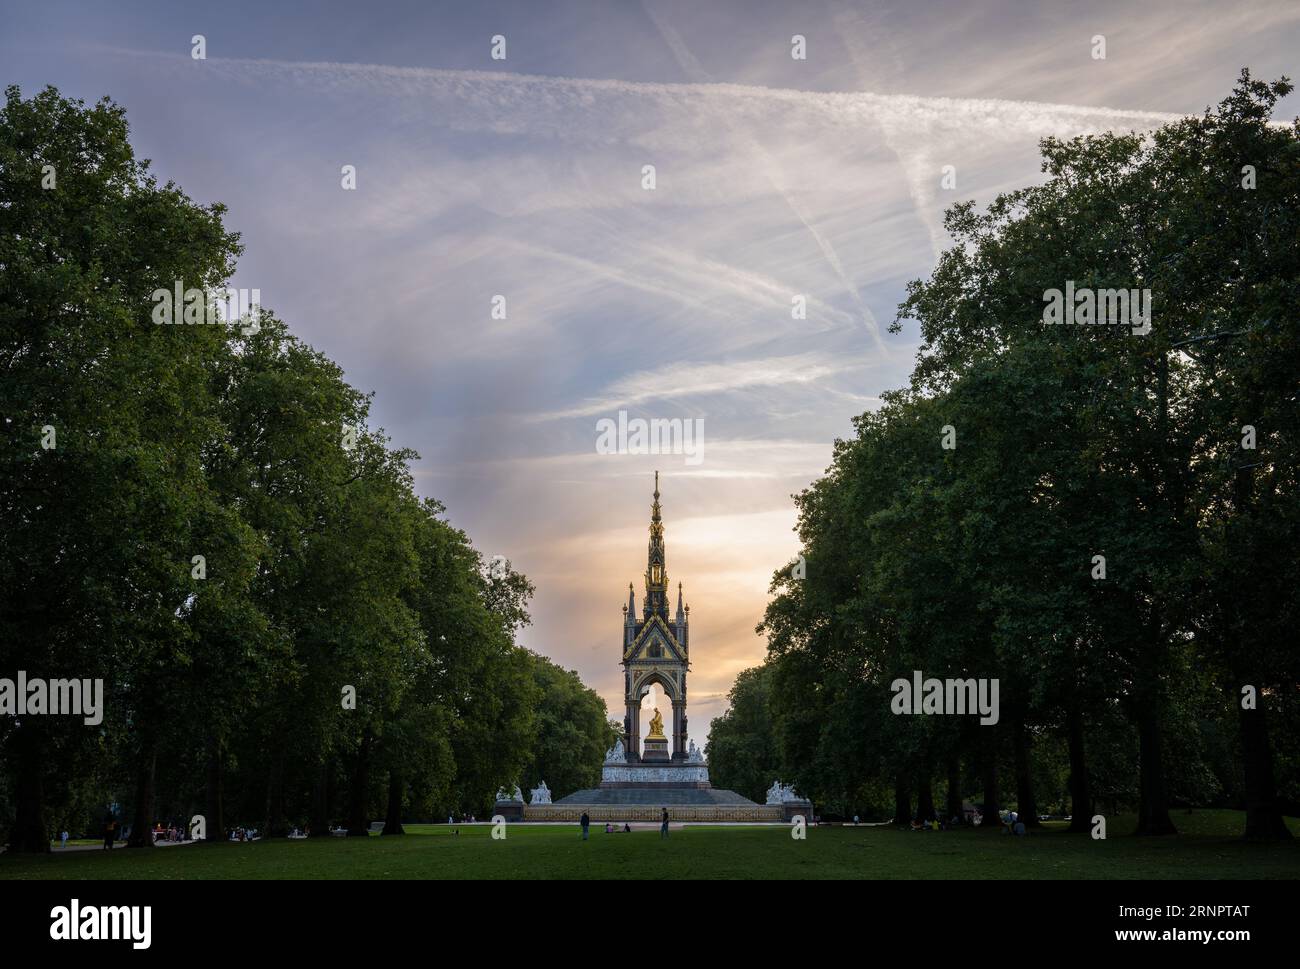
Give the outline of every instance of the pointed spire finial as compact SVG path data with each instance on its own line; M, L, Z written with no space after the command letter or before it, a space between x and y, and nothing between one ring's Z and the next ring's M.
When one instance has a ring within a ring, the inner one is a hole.
M661 514L659 483L659 472L655 471L655 485L649 530L650 534L646 575L646 596L644 606L645 617L647 621L653 614L661 615L667 622L669 612L667 600L668 584L664 544L664 530Z

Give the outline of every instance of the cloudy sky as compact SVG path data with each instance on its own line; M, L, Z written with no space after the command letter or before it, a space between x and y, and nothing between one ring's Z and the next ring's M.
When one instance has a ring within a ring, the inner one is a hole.
M263 302L375 397L374 422L423 456L414 469L421 492L438 497L486 555L505 555L538 585L526 645L581 673L621 717L620 613L629 580L641 591L653 470L661 470L670 581L683 581L692 611L691 735L702 745L737 671L761 661L764 646L755 633L771 574L796 554L791 496L820 474L851 419L905 379L916 344L915 328L886 332L907 280L927 274L945 243L942 209L1036 181L1041 136L1150 128L1223 98L1243 65L1262 78L1300 75L1300 3L1175 0L1104 2L688 2L347 3L2 3L0 9L0 79L29 95L47 83L92 102L106 93L127 109L137 152L199 201L224 201L247 249L232 285L260 289ZM704 457L597 453L597 420L629 417L703 420ZM341 188L342 166L356 166L356 190ZM806 37L806 60L791 57L792 36ZM806 319L792 318L792 297L806 297ZM206 59L191 57L193 35L204 35ZM505 60L492 59L493 36L505 37ZM505 296L506 319L491 316L496 295ZM643 166L654 165L655 188L643 188ZM956 188L944 188L944 166L954 166ZM1278 116L1300 114L1293 94Z

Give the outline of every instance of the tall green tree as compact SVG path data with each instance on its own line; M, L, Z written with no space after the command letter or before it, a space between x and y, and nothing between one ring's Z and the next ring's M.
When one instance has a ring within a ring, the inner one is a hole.
M933 775L943 767L953 804L965 762L981 774L986 809L996 808L1009 788L998 775L1010 765L1018 808L1032 819L1037 807L1035 752L1065 741L1076 830L1086 830L1095 803L1137 805L1139 834L1173 833L1170 798L1217 798L1214 762L1225 709L1204 688L1211 676L1238 717L1248 837L1283 837L1269 719L1286 708L1297 681L1297 651L1284 629L1293 618L1296 567L1295 420L1298 129L1269 120L1290 82L1260 83L1246 74L1217 108L1154 133L1043 141L1045 183L999 197L984 211L959 203L946 216L954 243L927 279L912 283L894 326L918 320L923 341L909 389L887 394L881 412L856 419L854 439L838 442L827 474L797 498L802 568L777 573L765 619L776 749L796 755L804 785L830 799L867 779L894 787L896 818L931 809ZM918 669L940 676L997 678L1004 717L996 729L968 729L876 716L890 679ZM1051 290L1151 290L1155 311L1150 325L1046 325L1043 306ZM1130 728L1139 753L1137 777L1126 774Z
M86 726L76 717L0 717L0 824L14 850L46 851L51 824L79 817L94 828L109 802L123 804L133 845L148 846L156 818L184 824L193 812L205 815L209 841L222 842L230 824L259 827L269 837L306 822L319 835L340 819L357 835L380 810L397 834L408 803L421 810L482 810L500 785L514 783L534 760L542 696L566 718L543 726L543 763L555 763L562 731L580 727L573 770L588 778L608 732L603 705L570 674L560 674L516 644L534 587L510 566L489 568L435 501L416 498L409 468L414 456L368 425L370 399L347 383L339 366L297 339L269 312L221 326L205 305L232 273L239 239L223 227L223 207L197 205L170 183L161 187L131 151L124 113L107 100L89 108L50 89L26 100L11 87L0 115L0 489L0 668L44 678L104 679L104 722ZM162 325L156 292L171 293L197 292L191 323Z
M581 789L592 788L599 784L605 752L614 744L617 734L611 730L606 704L599 694L584 684L576 672L561 668L545 657L533 654L533 678L538 697L531 749L531 759L524 769L521 783L525 792L545 780L554 797L562 797Z
M769 696L771 685L771 666L761 666L742 671L737 677L728 695L728 709L712 721L705 749L712 783L719 787L732 790L761 803L765 793L781 774Z
M16 817L9 836L12 850L46 851L50 834L44 793L53 765L76 770L85 756L124 758L136 765L137 801L151 798L153 769L171 694L162 688L167 671L182 663L187 627L177 614L194 590L191 561L215 541L236 547L248 538L221 510L204 475L201 446L213 433L215 402L208 394L207 372L228 352L229 331L223 326L159 326L151 319L155 289L217 287L230 275L238 240L222 226L223 207L197 205L171 184L160 186L131 149L124 112L105 100L89 108L48 88L27 101L11 86L0 119L0 406L0 519L3 668L34 676L103 679L107 709L104 726L88 727L75 717L33 717L4 724L5 763L15 775Z

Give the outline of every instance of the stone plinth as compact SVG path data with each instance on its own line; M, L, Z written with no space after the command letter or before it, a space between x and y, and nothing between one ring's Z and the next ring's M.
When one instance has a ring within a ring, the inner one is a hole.
M808 824L812 824L814 816L812 802L800 799L802 800L792 800L783 802L780 806L783 810L783 820L790 822L796 816L802 816Z
M647 737L644 742L644 747L641 759L645 762L668 762L670 758L668 747L668 741L666 737L657 738Z
M521 800L497 800L494 805L494 814L502 816L508 822L524 820L526 804Z

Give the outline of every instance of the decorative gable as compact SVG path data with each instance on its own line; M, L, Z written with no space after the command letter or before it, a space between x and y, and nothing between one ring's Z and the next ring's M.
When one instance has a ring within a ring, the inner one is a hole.
M654 616L640 627L637 635L625 653L624 662L651 661L665 661L673 663L685 663L684 652L678 643L672 630L659 616Z

